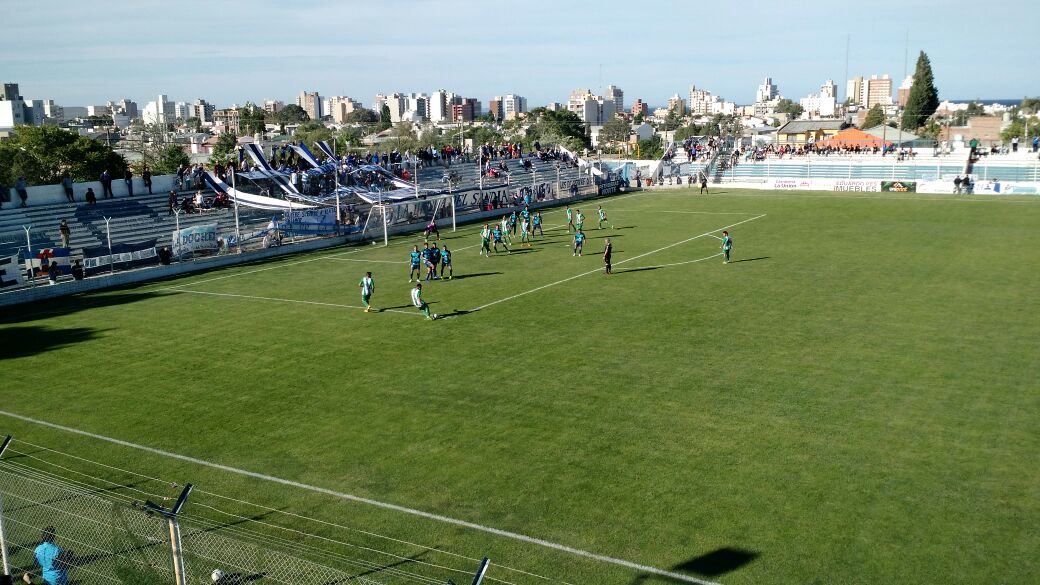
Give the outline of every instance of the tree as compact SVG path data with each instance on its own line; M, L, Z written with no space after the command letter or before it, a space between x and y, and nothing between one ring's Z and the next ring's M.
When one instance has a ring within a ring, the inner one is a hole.
M644 116L642 112L638 112L633 118L633 124L639 126L637 125L641 125L644 121Z
M861 128L872 128L884 124L886 118L885 113L880 104L876 104L868 111Z
M66 130L48 126L35 127L29 126L17 126L9 138L0 142L0 172L6 173L0 179L3 184L11 184L13 178L24 176L30 185L58 184L67 171L74 181L96 181L103 170L108 170L114 177L120 174L128 167L125 158L103 143Z
M1040 97L1035 98L1023 98L1023 99L1019 106L1020 112L1024 114L1034 114L1040 111Z
M284 106L277 114L276 117L277 122L282 125L305 122L310 120L310 118L306 111L301 107L294 104Z
M237 152L238 142L236 134L232 132L226 132L219 135L217 142L214 146L210 161L212 164L228 164L233 160L237 161Z
M380 126L379 131L381 131L390 128L392 125L391 117L391 113L388 105L385 102L382 106L380 114Z
M683 141L688 138L704 135L705 128L696 124L691 124L675 130L674 139L676 141Z
M186 121L186 126L193 130L195 132L201 132L201 120L197 117L189 117Z
M787 114L792 118L796 118L802 115L804 109L800 104L796 103L789 99L785 98L778 101L774 109L775 113L783 113Z
M241 131L246 134L253 134L258 133L263 134L266 128L265 123L265 116L266 112L252 103L248 101L245 106L239 108L240 126Z
M190 163L190 159L188 155L180 145L176 144L169 144L159 150L151 167L153 174L159 175L176 173L178 169Z
M667 131L672 131L676 130L682 126L684 121L684 116L680 114L677 109L670 109L667 114L662 128Z
M298 142L308 145L309 148L319 141L331 141L334 135L333 131L322 123L317 121L308 121L299 125L293 135L293 139Z
M664 154L663 147L663 142L660 136L655 133L652 137L646 140L639 141L638 146L638 152L640 160L656 160L661 158Z
M1002 139L1009 142L1014 137L1024 138L1027 140L1032 136L1040 135L1040 120L1033 118L1023 118L1019 117L1013 121L1006 129L1001 132ZM1028 120L1028 127L1025 126Z
M380 115L371 109L359 108L352 111L345 116L344 121L349 124L359 124L365 126L377 125L381 120Z
M934 84L934 77L928 56L921 50L915 69L912 86L909 92L901 122L902 129L912 131L924 125L928 118L932 116L938 108L939 103L938 96L938 91Z
M631 125L626 119L616 116L604 123L599 134L599 144L602 145L606 144L611 145L618 143L628 143L632 130Z
M529 113L533 123L528 127L527 134L528 143L532 143L537 140L545 146L560 145L572 150L590 147L590 142L584 122L574 113L566 110L549 110L545 108L537 108Z
M974 116L982 116L986 115L984 106L977 100L973 100L964 109L956 111L951 118L951 124L955 126L963 126L967 124L969 119Z

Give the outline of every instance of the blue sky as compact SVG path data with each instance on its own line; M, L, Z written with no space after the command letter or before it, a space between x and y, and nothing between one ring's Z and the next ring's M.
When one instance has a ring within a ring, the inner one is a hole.
M530 107L563 100L577 87L599 90L612 83L624 89L626 105L638 98L658 106L674 93L685 95L692 83L738 103L750 103L763 76L770 75L784 95L798 100L832 77L844 94L846 35L851 35L849 76L889 73L897 85L903 75L905 39L909 29L910 72L920 49L930 54L941 98L1011 98L1040 95L1040 47L1035 26L1040 20L1040 1L1014 0L988 4L974 0L833 2L789 0L708 3L695 0L502 2L410 0L354 1L181 0L177 2L85 0L51 0L44 5L20 4L5 13L5 32L0 38L0 81L20 83L24 97L51 99L62 105L89 105L126 97L143 104L161 92L178 101L203 97L220 106L270 98L290 101L302 90L317 90L323 95L349 95L369 106L376 92L428 92L442 88L486 101L496 94L517 93L528 97Z

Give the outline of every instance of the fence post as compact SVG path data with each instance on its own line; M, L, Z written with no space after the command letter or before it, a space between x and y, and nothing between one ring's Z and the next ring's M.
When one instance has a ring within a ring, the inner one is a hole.
M0 573L0 582L10 583L10 569L8 555L6 536L3 523L4 513L2 493L0 493L0 560L2 560L2 573ZM8 435L0 445L0 458L12 440L12 436Z
M177 516L193 489L193 485L189 483L184 486L183 491L171 509L167 510L150 501L146 502L145 506L166 518L168 523L175 581L175 585L188 585L188 580L185 569L179 524L177 520Z

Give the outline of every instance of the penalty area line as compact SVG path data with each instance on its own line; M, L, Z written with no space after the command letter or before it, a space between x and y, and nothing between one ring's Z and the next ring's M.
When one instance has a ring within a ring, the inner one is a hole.
M614 263L613 266L618 266L689 242L707 236L717 237L712 233L724 230L765 217L765 213L706 232L660 248ZM474 312L536 292L592 274L602 272L602 268L598 268L550 283L501 299L480 306L470 311Z
M400 505L385 502L287 479L234 467L94 433L6 411L0 410L0 414L24 422L87 437L125 447L222 471L351 501L479 531L517 541L536 545L546 548L594 560L697 585L720 585L683 574L604 555L599 554L538 538Z

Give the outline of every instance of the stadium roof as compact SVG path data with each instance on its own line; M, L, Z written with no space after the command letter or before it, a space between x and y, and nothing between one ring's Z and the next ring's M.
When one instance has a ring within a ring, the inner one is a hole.
M777 129L778 133L792 134L823 130L840 130L845 124L844 119L836 119L834 120L794 120Z
M891 136L891 133L882 140L882 137L867 133L856 128L850 128L843 130L831 137L818 143L824 146L847 147L872 147L893 144L887 138Z
M908 131L881 125L874 127L862 130L867 134L890 141L894 143L900 142L904 144L919 141L929 141Z

